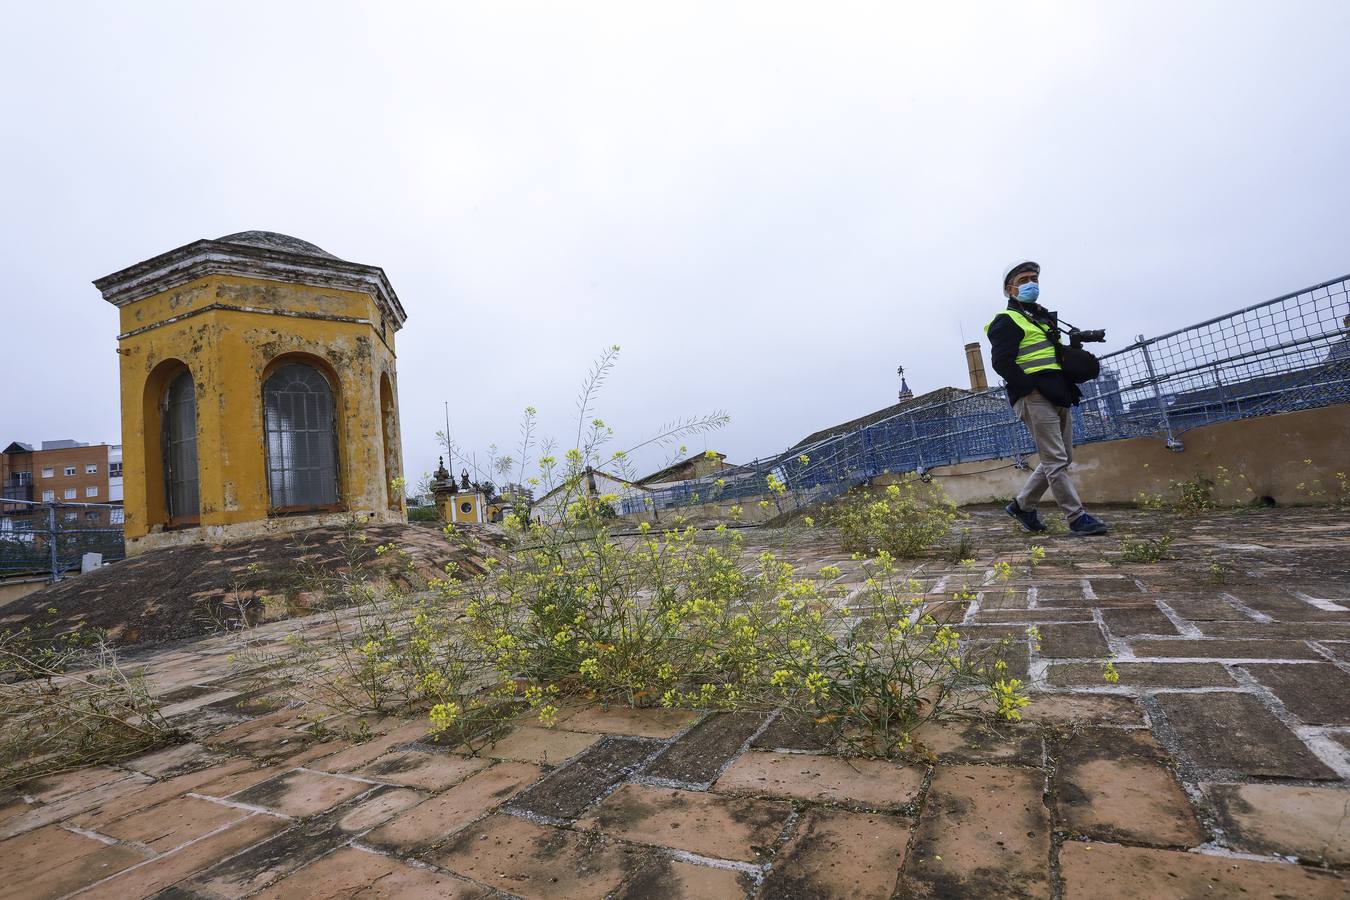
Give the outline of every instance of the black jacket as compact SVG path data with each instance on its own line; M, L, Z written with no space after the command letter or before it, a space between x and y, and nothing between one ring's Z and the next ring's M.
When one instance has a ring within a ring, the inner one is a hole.
M992 347L991 360L994 370L1006 381L1008 398L1011 404L1037 390L1054 405L1067 408L1077 404L1081 399L1081 391L1056 369L1027 374L1018 367L1016 360L1023 335L1022 329L1008 316L998 314L989 328L988 335ZM1038 305L1010 301L1008 305L1009 310L1019 311L1038 324L1049 325L1050 321L1044 309Z

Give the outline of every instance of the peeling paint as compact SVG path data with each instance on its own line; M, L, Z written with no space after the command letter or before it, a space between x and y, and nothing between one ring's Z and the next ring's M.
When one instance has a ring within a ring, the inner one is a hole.
M370 294L234 275L215 275L122 305L121 368L127 552L191 540L219 540L292 526L313 516L270 516L262 416L262 384L270 368L282 361L311 359L335 386L340 516L365 512L378 521L405 521L402 498L390 494L389 482L401 469L397 408L382 410L379 379L387 374L394 398L398 395L392 346L379 334L380 311ZM197 396L197 443L200 520L198 528L166 529L160 456L158 406L162 392L157 382L167 361L180 361L193 375ZM394 459L385 466L386 448Z

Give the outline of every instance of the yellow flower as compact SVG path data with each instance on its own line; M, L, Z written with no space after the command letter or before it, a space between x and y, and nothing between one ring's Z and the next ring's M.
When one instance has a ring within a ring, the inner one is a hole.
M450 727L461 717L462 709L458 703L451 702L434 705L430 711L430 721L436 731L443 731Z
M1022 717L1020 710L1029 705L1030 701L1024 694L1022 687L1022 682L1018 679L998 679L991 688L991 697L997 705L996 713L1001 717L1010 721L1020 721Z

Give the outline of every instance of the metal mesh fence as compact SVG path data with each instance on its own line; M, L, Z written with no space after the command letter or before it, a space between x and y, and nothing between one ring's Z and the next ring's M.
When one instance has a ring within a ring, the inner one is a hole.
M1139 337L1136 343L1101 358L1102 374L1082 387L1084 399L1073 411L1075 444L1156 435L1178 449L1186 429L1218 422L1350 402L1350 279L1348 275L1153 338ZM1014 415L1002 387L901 411L890 417L694 481L623 497L620 504L623 515L708 502L731 503L764 497L770 474L787 484L797 504L831 497L877 475L920 471L966 461L1021 457L1035 452L1030 435Z
M100 553L104 562L125 558L122 506L114 504L40 503L6 498L0 505L0 576L45 575L58 581L64 573L80 569L84 553Z

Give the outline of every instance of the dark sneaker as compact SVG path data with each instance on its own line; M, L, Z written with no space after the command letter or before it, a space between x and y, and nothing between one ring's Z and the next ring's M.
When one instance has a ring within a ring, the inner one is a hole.
M1034 510L1028 511L1022 510L1015 499L1003 508L1009 515L1016 519L1025 531L1034 533L1043 532L1048 530L1039 517L1038 512Z
M1070 532L1079 536L1092 536L1103 535L1108 532L1107 526L1102 522L1089 514L1085 513L1069 523Z

